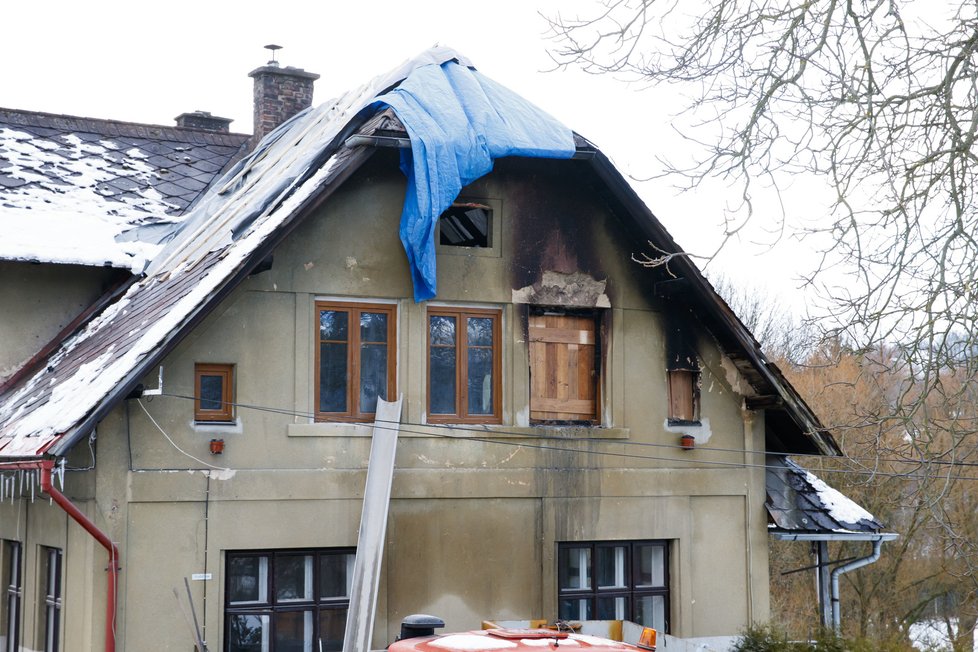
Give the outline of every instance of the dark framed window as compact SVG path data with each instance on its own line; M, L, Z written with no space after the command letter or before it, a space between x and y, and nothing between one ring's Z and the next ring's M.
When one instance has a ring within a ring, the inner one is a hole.
M536 421L551 422L596 423L599 412L598 390L600 372L597 319L594 313L541 312L530 313L528 321L530 370L530 419Z
M320 301L316 303L317 327L317 339L315 371L316 420L331 420L368 421L374 417L378 397L387 400L396 394L396 309L395 305L346 303Z
M234 420L234 365L228 364L206 363L196 363L195 367L194 390L194 416L196 422L229 422Z
M488 248L493 246L492 238L493 230L493 210L488 204L477 202L462 202L454 203L440 215L438 222L439 235L437 240L441 246Z
M700 375L698 370L680 369L669 369L668 374L669 396L669 423L674 424L694 424L700 422L700 402L699 379Z
M432 423L501 423L501 352L500 347L501 311L469 308L459 309L436 307L428 309L428 421Z
M330 652L341 651L350 595L355 549L339 549L242 551L226 552L225 621L225 652L251 652L319 650Z
M578 542L558 543L558 618L565 620L628 620L669 633L669 611L668 542L659 540L642 541Z
M2 550L2 570L3 604L0 613L0 651L5 652L18 652L20 648L20 620L22 597L22 548L19 542L5 539Z
M43 589L38 592L37 640L41 645L42 652L58 652L59 646L62 603L62 550L57 548L40 546L38 557L38 579L44 582Z

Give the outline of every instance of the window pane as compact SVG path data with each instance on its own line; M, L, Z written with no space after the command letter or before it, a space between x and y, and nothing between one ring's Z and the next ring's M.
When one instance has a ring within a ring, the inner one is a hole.
M320 559L320 600L350 597L350 592L354 559L354 554L323 554Z
M348 341L348 313L344 311L325 310L320 312L320 337L322 340L343 341Z
M347 614L347 607L332 609L322 609L320 612L320 636L321 648L323 652L337 652L342 650Z
M378 396L386 400L387 396L387 356L388 350L386 344L362 344L360 352L361 361L360 376L360 413L372 413L376 411L377 400Z
M434 315L430 317L430 341L432 345L455 346L456 322L456 317L440 315Z
M337 343L322 343L320 353L320 402L319 411L324 412L347 412L347 344Z
M602 589L615 588L623 588L627 587L626 550L625 546L600 546L596 548L597 562L596 572L598 588Z
M313 573L313 557L309 555L297 556L282 556L276 557L274 562L275 594L276 601L280 602L297 601L312 601Z
M456 349L449 347L434 347L430 348L430 386L429 409L431 414L456 414Z
M636 597L636 611L634 619L639 625L656 628L658 630L663 632L667 631L665 617L665 596L659 595L641 596Z
M223 376L217 375L201 375L200 380L200 409L219 411L223 409Z
M278 612L273 615L274 621L274 652L313 652L313 611L297 611L295 612Z
M360 336L361 342L387 343L388 331L388 317L387 313L378 313L362 312L360 316Z
M561 620L592 620L592 603L590 599L586 598L579 599L573 598L571 599L561 599L559 603L558 616Z
M492 348L471 348L468 352L468 414L472 415L487 414L493 414L493 397L492 392L493 386L492 371L493 367L492 354Z
M590 576L591 548L561 548L558 555L559 575L559 590L579 590L591 588Z
M268 633L269 616L265 615L231 615L228 620L228 652L270 652Z
M637 587L665 587L665 548L660 545L636 545L636 551L639 566L637 580Z
M479 318L471 317L467 319L467 333L469 346L492 346L493 342L493 318Z
M598 596L597 601L596 620L626 620L629 618L628 613L628 599L624 596L602 597Z
M239 557L229 557L227 570L229 579L228 590L228 599L230 603L255 602L263 603L267 601L267 558L255 556Z

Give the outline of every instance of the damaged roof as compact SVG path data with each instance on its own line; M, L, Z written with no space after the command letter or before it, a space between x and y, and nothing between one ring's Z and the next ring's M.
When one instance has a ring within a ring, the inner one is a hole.
M798 534L877 534L884 527L872 514L810 472L784 456L768 456L766 464L766 481L767 499L765 505L768 511L771 531Z
M152 255L140 278L136 278L34 368L25 368L0 388L0 458L25 458L63 454L90 432L112 407L126 396L202 318L244 279L313 209L324 201L394 132L395 146L405 146L392 112L373 100L399 83L420 66L454 61L466 66L470 64L451 49L437 47L346 94L298 114L267 136L255 149L194 199L171 193L158 202L156 211L170 215L164 206L182 201L192 205L172 239ZM792 452L838 454L838 447L787 381L766 361L757 342L688 259L679 255L671 272L688 283L700 318L749 381L757 401L768 402L770 418L778 445ZM634 223L638 242L643 237L665 252L682 251L609 160L584 139L574 135L580 165L588 165L602 181L611 206ZM100 197L104 209L133 215L143 210L124 201L100 196L98 184L89 184L87 193ZM87 158L103 156L81 141L76 149ZM145 180L157 172L136 166ZM144 201L156 186L146 180ZM150 163L133 155L127 161Z
M173 231L185 213L235 157L240 156L250 136L178 127L169 127L5 109L0 109L0 233L0 260L116 267L137 272L160 250L159 240Z

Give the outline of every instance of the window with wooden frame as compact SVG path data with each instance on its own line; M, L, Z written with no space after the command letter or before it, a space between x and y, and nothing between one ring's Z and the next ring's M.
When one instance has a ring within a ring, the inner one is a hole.
M566 621L589 620L629 620L643 626L652 627L663 633L669 633L669 580L668 541L660 540L641 541L578 542L558 543L558 618Z
M2 576L0 583L2 587L2 611L0 611L0 651L5 652L17 652L21 649L20 642L20 621L22 594L22 569L21 553L22 547L20 542L9 540L3 541Z
M194 394L194 417L196 422L230 422L234 420L234 365L230 364L206 363L196 363L195 367Z
M225 610L225 652L257 652L271 650L321 650L325 652L342 651L345 626L350 598L355 549L339 549L244 551L227 552L226 561Z
M396 306L389 304L350 303L319 301L315 303L317 323L317 340L315 370L316 420L370 421L374 418L378 397L387 400L396 395Z
M501 373L500 329L501 311L484 309L432 307L428 311L428 423L501 423L500 391Z
M537 312L529 314L530 417L532 421L557 422L596 423L599 412L598 390L599 386L599 354L597 321L594 313Z

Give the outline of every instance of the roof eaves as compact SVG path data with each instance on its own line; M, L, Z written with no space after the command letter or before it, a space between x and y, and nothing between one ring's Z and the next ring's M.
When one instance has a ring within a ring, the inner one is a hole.
M687 256L679 255L672 258L669 263L682 277L686 278L711 315L733 338L741 352L748 358L757 372L784 401L786 411L813 447L812 451L789 451L794 452L818 452L824 455L839 456L842 452L835 440L789 382L765 357L758 342ZM596 149L590 160L592 167L617 199L636 220L648 239L667 252L682 252L682 250L613 164L600 150Z

